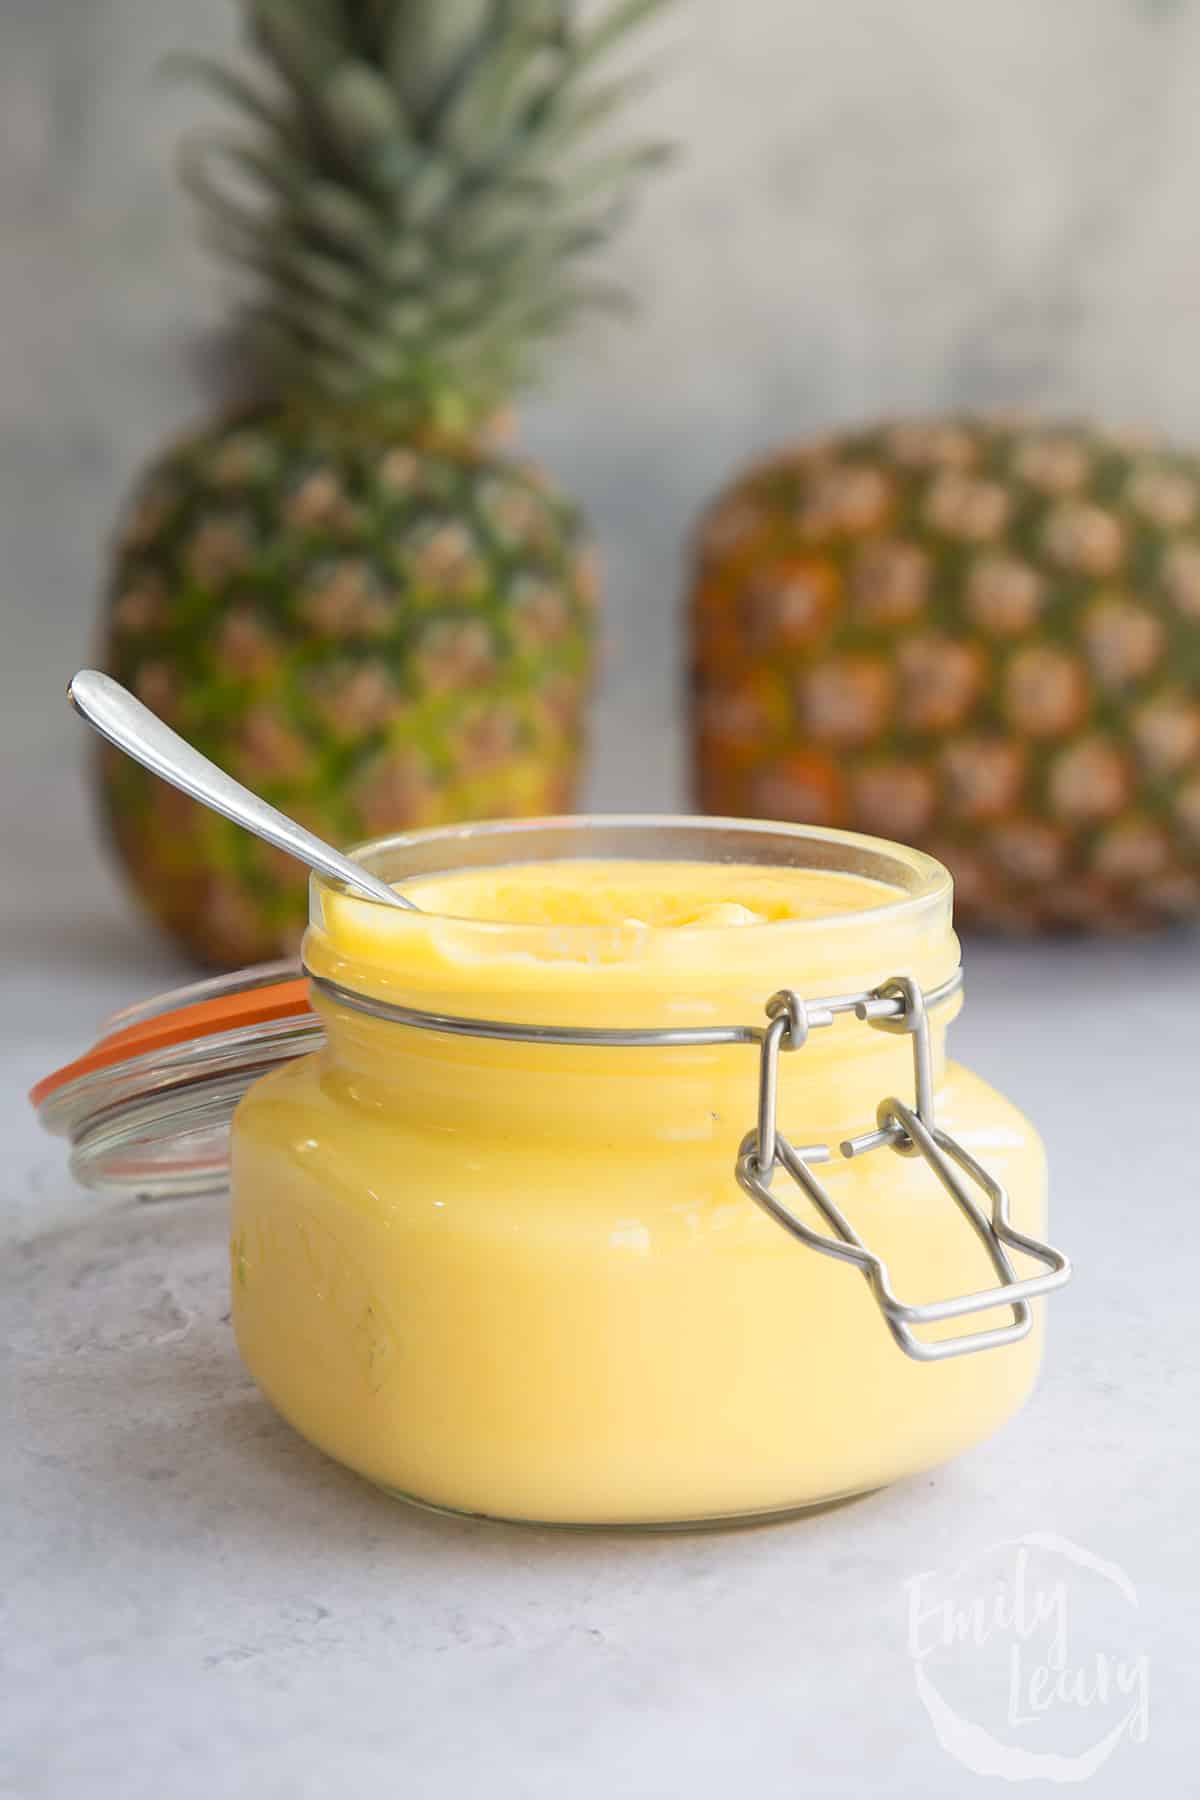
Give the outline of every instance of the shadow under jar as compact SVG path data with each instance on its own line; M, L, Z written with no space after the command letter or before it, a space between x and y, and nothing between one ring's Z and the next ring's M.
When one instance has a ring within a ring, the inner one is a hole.
M508 1519L577 1525L694 1524L792 1511L867 1490L947 1458L991 1432L1023 1403L1035 1380L1041 1340L1036 1297L1067 1279L1066 1260L1044 1245L1045 1163L1037 1134L1007 1099L944 1056L945 1032L960 1003L949 875L926 855L881 841L812 828L665 818L584 818L457 827L379 842L359 854L424 910L404 913L314 878L304 956L326 1044L258 1081L237 1108L232 1141L232 1310L242 1358L272 1403L313 1443L378 1484L429 1506Z

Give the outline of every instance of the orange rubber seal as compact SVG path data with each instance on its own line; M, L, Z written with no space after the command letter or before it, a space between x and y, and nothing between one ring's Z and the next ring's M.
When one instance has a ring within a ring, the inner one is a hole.
M117 1031L99 1040L90 1051L45 1076L28 1092L31 1103L37 1108L64 1086L81 1077L141 1055L206 1036L292 1017L301 1017L311 1011L306 979L294 978L252 990L185 1005Z

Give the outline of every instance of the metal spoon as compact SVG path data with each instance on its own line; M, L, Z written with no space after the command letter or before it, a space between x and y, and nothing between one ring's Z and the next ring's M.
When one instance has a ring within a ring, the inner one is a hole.
M77 712L106 740L190 797L241 826L325 876L332 877L372 899L410 910L420 910L394 889L248 790L180 737L115 680L101 672L85 668L69 682L66 695Z

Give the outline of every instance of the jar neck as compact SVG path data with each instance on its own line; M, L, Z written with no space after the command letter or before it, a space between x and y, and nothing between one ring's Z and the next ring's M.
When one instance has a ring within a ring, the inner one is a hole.
M755 1120L760 1060L757 1043L605 1046L538 1043L439 1033L370 1017L340 1001L319 995L315 1001L327 1029L323 1079L337 1097L406 1128L462 1140L526 1144L569 1141L577 1147L725 1142L731 1151ZM863 1021L849 1013L811 1032L803 1047L782 1053L779 1065L779 1114L782 1128L799 1143L836 1142L874 1127L878 1103L892 1094L911 1102L915 1090L912 1036ZM932 1008L928 1021L936 1085L944 1078L946 1030L959 1005L957 995Z
M482 826L389 841L358 854L374 872L399 883L425 874L533 864L545 872L584 860L598 870L596 892L621 891L618 870L628 861L656 863L669 889L676 867L693 880L700 865L713 876L698 883L735 900L739 870L767 871L792 903L737 925L650 926L615 912L617 923L589 924L586 873L569 923L536 923L387 907L317 881L304 949L305 963L323 985L318 1005L327 1027L326 1075L349 1099L421 1121L426 1130L502 1135L528 1142L559 1133L598 1142L620 1135L683 1141L747 1129L754 1116L758 1058L753 1044L651 1048L531 1043L422 1030L364 1014L353 999L457 1018L572 1030L762 1029L770 996L788 988L810 1002L873 990L896 976L912 977L925 992L941 987L959 968L948 875L919 852L835 832L711 820L583 819ZM828 1138L867 1129L882 1097L912 1094L911 1041L844 1015L780 1061L781 1097L809 1123L792 1128ZM931 1022L935 1058L940 1058L950 1006ZM844 887L828 876L856 877Z

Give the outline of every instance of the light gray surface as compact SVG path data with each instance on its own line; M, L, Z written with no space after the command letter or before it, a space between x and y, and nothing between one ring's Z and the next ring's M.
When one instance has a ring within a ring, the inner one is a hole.
M238 1365L227 1322L225 1219L221 1202L106 1208L73 1192L58 1143L41 1138L21 1095L29 1082L81 1047L100 1014L178 976L163 949L137 927L96 864L54 852L82 809L68 770L6 846L0 931L6 1011L0 1074L6 1248L0 1278L5 1404L16 1423L0 1476L0 1556L6 1605L2 1800L350 1800L414 1793L430 1800L486 1793L500 1800L725 1800L731 1789L779 1800L802 1794L956 1797L991 1785L942 1751L918 1696L906 1625L907 1578L978 1557L994 1540L1051 1533L1121 1567L1138 1597L1111 1622L1112 1587L1065 1563L1073 1657L1147 1654L1152 1726L1146 1745L1122 1744L1086 1786L1096 1796L1191 1795L1200 1736L1195 1704L1200 1580L1194 1132L1200 966L1195 938L1051 948L969 946L969 1005L955 1032L957 1052L1018 1098L1045 1129L1054 1168L1053 1235L1077 1256L1076 1284L1055 1301L1046 1374L1031 1407L998 1437L946 1468L821 1517L747 1531L658 1537L581 1536L450 1522L389 1501L308 1448L271 1414ZM1057 1709L1051 1745L1063 1752L1106 1715ZM973 1701L980 1724L998 1723L1004 1707L994 1681Z

